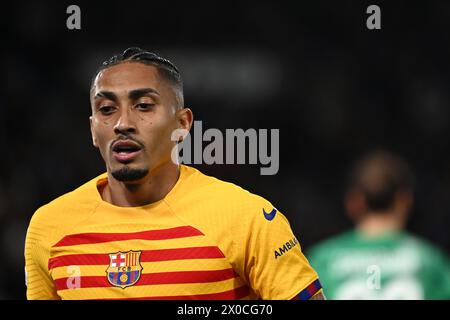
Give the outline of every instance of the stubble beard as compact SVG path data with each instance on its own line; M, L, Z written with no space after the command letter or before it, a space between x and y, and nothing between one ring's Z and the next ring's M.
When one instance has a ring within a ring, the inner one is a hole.
M146 167L145 169L139 168L132 168L127 165L125 165L120 168L112 171L111 173L113 177L117 180L122 182L133 181L139 180L143 178L148 174L149 171Z

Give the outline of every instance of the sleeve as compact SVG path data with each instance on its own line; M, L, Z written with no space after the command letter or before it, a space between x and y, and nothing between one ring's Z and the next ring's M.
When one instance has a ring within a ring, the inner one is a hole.
M252 211L244 225L247 230L241 233L247 239L241 239L239 243L246 246L239 249L244 255L242 259L243 274L252 289L259 298L270 300L308 299L320 292L321 286L317 275L302 252L300 244L294 234L286 217L267 201L261 198L250 210Z
M48 270L48 261L50 254L50 247L45 240L49 230L44 224L38 221L38 210L33 217L28 228L25 243L25 276L27 288L27 300L55 300L59 298Z

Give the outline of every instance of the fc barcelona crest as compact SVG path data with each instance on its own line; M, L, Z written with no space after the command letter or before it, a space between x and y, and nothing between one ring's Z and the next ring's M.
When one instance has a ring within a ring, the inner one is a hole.
M110 261L108 267L106 271L108 280L113 286L121 287L123 289L130 286L134 285L139 279L143 268L140 263L140 259L141 251L131 251L125 252L118 252L109 254Z

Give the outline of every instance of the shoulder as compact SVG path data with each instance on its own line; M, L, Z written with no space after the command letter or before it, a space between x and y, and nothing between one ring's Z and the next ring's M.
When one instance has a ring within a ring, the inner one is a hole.
M411 250L417 251L421 257L421 260L425 263L431 263L438 260L447 260L446 255L442 249L428 240L420 236L404 232L404 245Z
M42 232L53 232L69 225L74 224L87 216L95 210L95 208L98 204L98 198L96 194L96 182L105 176L105 174L103 174L89 181L72 191L62 195L37 209L30 220L29 229L36 229Z
M169 205L178 218L189 224L194 226L206 234L220 238L218 241L234 241L241 242L251 234L255 235L264 233L267 228L272 227L272 231L280 229L288 230L289 223L285 216L267 200L233 183L221 180L204 174L193 168L184 166L184 170L189 170L188 176L184 171L183 185L170 200Z
M264 209L269 212L273 209L273 205L266 199L261 196L251 192L234 183L222 180L212 176L209 176L192 167L184 166L182 168L189 173L186 182L186 189L188 189L190 195L198 201L202 202L206 205L210 205L219 208L227 209L224 211L234 212L238 212L246 214L256 211L260 213Z
M313 246L307 251L307 257L313 260L324 259L332 258L331 252L335 250L345 248L350 245L354 242L354 230L350 230L345 232L332 236L318 243Z

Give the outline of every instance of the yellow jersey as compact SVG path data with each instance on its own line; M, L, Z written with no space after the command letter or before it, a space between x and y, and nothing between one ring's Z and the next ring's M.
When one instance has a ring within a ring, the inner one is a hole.
M98 187L107 184L107 173L102 174L74 190L39 208L32 217L27 233L25 251L28 299L203 299L278 299L309 298L321 290L317 275L301 251L300 245L293 233L287 220L270 202L235 185L203 174L196 169L181 164L179 179L171 191L161 201L138 207L119 207L102 200Z

